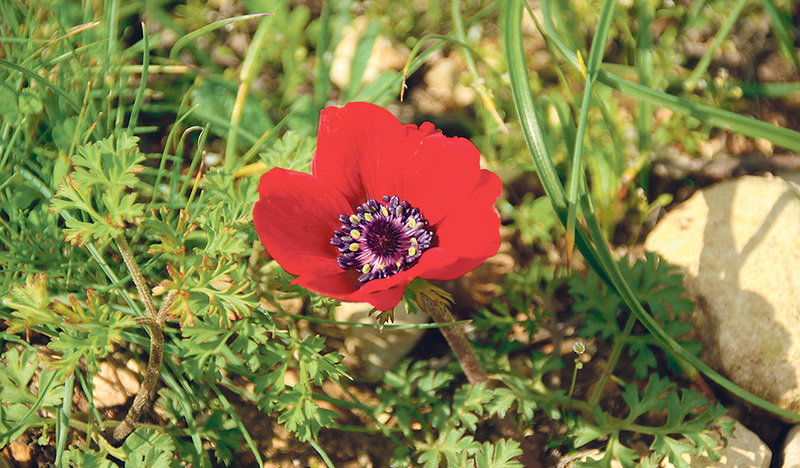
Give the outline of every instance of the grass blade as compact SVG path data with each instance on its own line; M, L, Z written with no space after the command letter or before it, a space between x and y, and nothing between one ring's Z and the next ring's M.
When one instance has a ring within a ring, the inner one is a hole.
M722 43L728 36L733 26L741 14L748 0L738 0L731 12L727 16L726 20L717 32L710 47L705 52L691 74L688 79L689 89L694 89L701 75L705 73L712 60Z
M219 20L202 27L187 34L176 41L170 52L169 59L174 60L182 49L199 37L207 33L238 21L244 21L252 19L261 18L267 16L274 16L274 13L256 13L258 14L243 15Z
M145 23L141 23L143 37L142 40L144 52L143 53L141 74L139 87L132 108L127 130L128 136L132 136L137 122L143 99L147 86L149 71L150 54L149 39Z

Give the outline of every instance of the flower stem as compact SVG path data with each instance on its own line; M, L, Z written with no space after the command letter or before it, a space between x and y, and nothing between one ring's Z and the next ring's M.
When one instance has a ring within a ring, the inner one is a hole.
M441 332L456 356L469 382L475 385L488 382L488 376L485 370L478 360L477 356L464 333L463 325L453 325L439 328ZM440 303L435 302L427 296L424 296L420 305L436 323L451 323L456 321L448 309Z
M441 327L440 330L454 353L469 382L473 385L483 384L490 389L493 385L464 332L464 325L454 325ZM515 422L511 418L509 413L503 417L495 416L494 421L497 428L503 437L513 439L521 444L523 454L519 457L524 466L530 468L538 468L542 466L541 459L541 448L531 439L526 439L520 431ZM452 324L455 320L445 302L436 300L426 294L417 295L418 304L435 322L445 324Z
M136 318L136 322L149 328L150 332L150 350L147 368L143 381L125 418L113 431L113 439L117 442L123 441L134 429L141 416L152 403L163 360L163 348L164 338L163 333L166 311L175 299L177 291L173 290L168 294L158 311L156 311L152 297L125 237L121 235L115 239L118 248L129 271L149 316Z

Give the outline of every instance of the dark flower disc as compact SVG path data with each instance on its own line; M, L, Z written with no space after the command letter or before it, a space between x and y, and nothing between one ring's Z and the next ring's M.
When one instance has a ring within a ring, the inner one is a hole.
M345 270L356 269L360 274L359 281L363 283L380 278L386 278L411 267L432 244L434 234L427 228L428 223L418 210L396 196L385 195L382 203L371 198L356 209L356 213L350 215L342 214L338 219L343 223L340 230L335 230L331 243L338 248L340 255L337 259L338 265Z

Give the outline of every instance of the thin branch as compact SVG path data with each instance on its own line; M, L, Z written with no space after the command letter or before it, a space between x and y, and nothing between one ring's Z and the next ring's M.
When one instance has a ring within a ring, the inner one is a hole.
M131 275L132 279L145 306L148 314L151 318L156 319L156 311L152 297L141 272L134 258L128 242L123 235L119 235L115 239L116 244Z
M137 319L137 323L147 326L150 332L150 350L147 368L143 381L125 418L113 431L113 439L117 442L123 441L134 429L141 416L152 404L163 361L163 350L164 338L163 334L166 312L174 301L177 295L177 290L170 291L157 312L152 297L126 240L123 236L118 236L115 240L148 313L148 317L141 317Z

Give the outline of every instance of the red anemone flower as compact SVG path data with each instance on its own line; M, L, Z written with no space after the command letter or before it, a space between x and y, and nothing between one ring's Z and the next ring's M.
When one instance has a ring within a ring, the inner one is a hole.
M428 122L419 126L402 124L387 110L369 103L354 102L341 107L330 107L322 110L316 151L311 166L311 174L274 168L262 176L259 187L260 200L255 204L253 214L256 230L266 250L287 272L299 276L292 282L320 294L347 302L366 302L383 311L393 308L401 299L406 286L414 279L453 280L472 270L496 253L500 246L499 219L494 203L501 193L501 182L495 173L480 168L479 152L468 139L446 137Z

